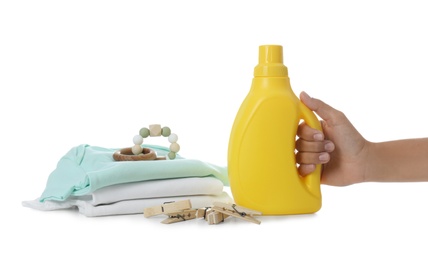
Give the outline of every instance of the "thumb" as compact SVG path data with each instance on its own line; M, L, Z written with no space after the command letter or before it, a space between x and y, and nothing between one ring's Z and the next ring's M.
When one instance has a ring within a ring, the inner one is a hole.
M310 109L320 116L323 120L327 121L327 122L331 120L338 111L322 101L321 100L310 97L305 91L301 92L300 97L301 101Z

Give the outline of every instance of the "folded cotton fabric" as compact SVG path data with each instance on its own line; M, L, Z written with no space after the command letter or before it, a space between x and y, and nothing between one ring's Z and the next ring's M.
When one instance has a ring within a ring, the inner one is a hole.
M224 187L222 182L214 177L190 177L188 178L184 178L160 180L136 182L132 183L119 184L106 187L97 190L92 193L92 199L88 202L93 205L108 204L124 200L141 199L165 197L200 195L221 195Z
M80 213L88 217L108 216L113 215L138 214L142 214L145 208L163 204L169 202L190 199L193 208L200 208L212 206L213 202L219 201L217 202L231 203L233 202L232 198L225 192L223 192L219 195L203 195L170 197L132 200L127 200L105 205L93 206L90 201L84 199L86 196L81 197L81 199L71 199L64 201L49 201L41 202L37 199L32 201L25 201L21 204L26 207L47 211L63 209L75 208L77 207Z
M92 193L101 188L118 184L152 180L179 178L188 177L206 177L211 176L220 180L225 185L229 185L228 180L226 167L222 167L198 160L190 159L186 159L179 157L175 160L137 161L115 161L112 156L117 149L113 149L87 145L81 145L71 149L68 153L61 158L57 165L56 169L50 174L44 191L40 197L41 202L48 200L64 201L71 196L80 196ZM163 156L167 154L170 149L160 146L144 146L155 150L159 156Z

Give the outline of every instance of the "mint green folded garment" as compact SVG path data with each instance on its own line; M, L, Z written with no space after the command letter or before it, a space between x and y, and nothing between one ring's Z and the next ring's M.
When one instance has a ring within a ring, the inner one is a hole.
M71 149L67 154L60 159L55 170L50 174L44 191L40 198L40 201L50 200L65 201L70 195L79 196L91 193L96 190L110 185L141 181L165 179L189 177L202 177L211 176L217 178L222 181L224 185L228 186L227 168L218 166L197 160L178 157L173 160L141 161L115 161L112 156L117 149L112 149L86 145L81 145ZM159 156L163 156L168 153L168 149L160 146L154 146L144 145L147 147L155 150Z

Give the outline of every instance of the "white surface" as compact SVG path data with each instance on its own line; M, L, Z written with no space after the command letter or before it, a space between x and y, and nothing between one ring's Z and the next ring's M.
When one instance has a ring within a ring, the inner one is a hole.
M284 46L284 60L289 69L292 86L297 95L302 89L343 111L366 138L375 141L426 136L428 131L426 97L428 63L427 16L424 1L342 1L262 1L50 1L1 1L0 7L0 107L2 124L0 138L3 183L1 193L3 205L0 237L3 241L0 259L26 259L31 258L60 259L147 259L149 253L155 257L189 258L204 254L204 259L243 257L297 259L303 258L334 259L427 259L426 238L428 231L428 183L396 184L369 183L342 188L323 186L323 208L316 215L271 217L262 217L260 226L238 220L211 227L200 221L163 225L159 223L163 218L145 219L139 215L96 218L87 218L73 211L41 212L22 207L20 202L40 196L49 175L59 158L73 146L83 143L108 147L131 146L133 137L141 127L154 123L167 125L180 136L181 155L226 165L227 145L230 129L237 110L250 87L253 69L257 62L258 44L280 44ZM167 141L161 138L152 141L162 145Z

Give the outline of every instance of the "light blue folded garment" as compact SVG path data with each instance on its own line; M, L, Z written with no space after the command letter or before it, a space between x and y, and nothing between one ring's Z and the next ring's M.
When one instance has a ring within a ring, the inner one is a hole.
M39 201L51 200L64 201L71 195L78 196L89 194L96 190L110 185L140 181L190 177L202 177L211 176L217 178L222 181L224 185L229 186L227 172L227 168L192 159L183 159L181 156L174 160L138 161L115 161L112 156L114 152L118 150L87 145L81 145L71 149L67 154L60 159L55 170L49 176L46 187ZM160 157L166 155L169 151L167 147L144 145L147 147L155 150Z

